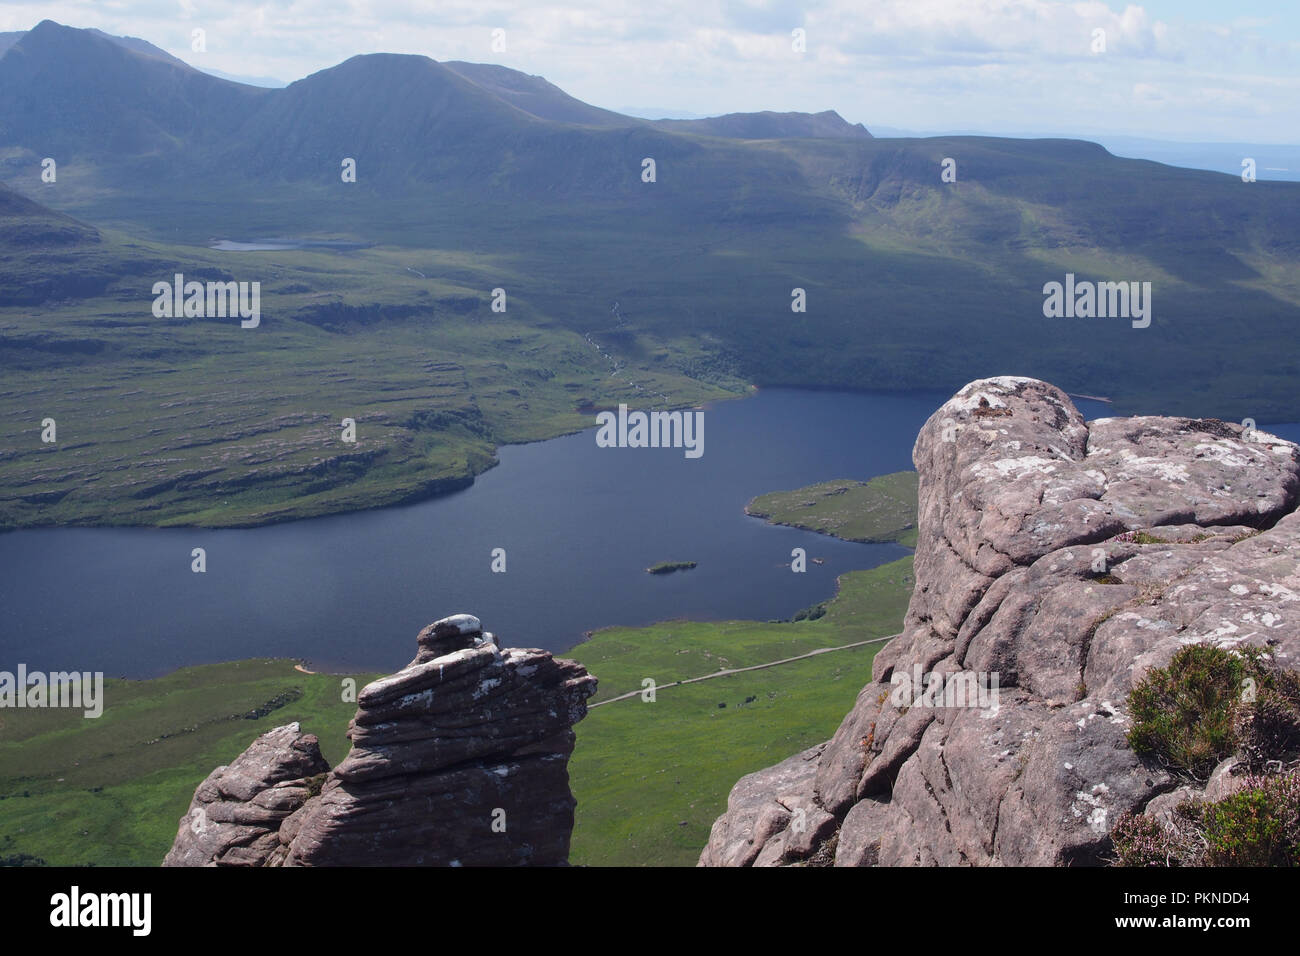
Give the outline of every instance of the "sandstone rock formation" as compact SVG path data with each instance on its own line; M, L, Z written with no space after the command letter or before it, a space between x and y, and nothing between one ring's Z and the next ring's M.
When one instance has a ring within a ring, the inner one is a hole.
M330 769L320 752L316 736L302 734L296 722L265 733L229 765L215 769L196 790L189 812L182 820L175 844L164 861L165 866L236 865L260 865L280 846L278 833L283 820L302 807Z
M770 865L831 862L837 865L1063 865L1097 863L1109 850L1109 829L1125 810L1164 810L1160 797L1180 784L1162 770L1139 760L1126 743L1128 694L1140 677L1188 643L1263 647L1285 668L1300 665L1300 513L1300 449L1273 436L1215 420L1142 417L1085 421L1063 391L1035 379L1000 377L970 383L938 410L921 430L912 455L921 480L915 587L903 629L875 658L872 677L832 740L739 781L714 826L700 865ZM997 706L926 706L893 693L916 673L998 675ZM1226 786L1217 771L1212 786Z
M568 786L567 763L575 742L572 725L582 718L597 684L582 666L537 649L500 649L474 616L459 615L434 623L419 633L419 654L404 670L366 686L358 696L358 710L348 730L353 749L333 771L321 757L317 740L292 724L267 732L228 767L218 767L199 787L164 865L553 865L566 863L575 803Z

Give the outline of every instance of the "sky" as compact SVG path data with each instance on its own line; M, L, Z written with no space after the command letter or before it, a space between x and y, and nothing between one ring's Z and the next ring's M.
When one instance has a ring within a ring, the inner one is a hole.
M481 0L234 0L0 0L0 31L26 30L43 19L143 38L203 70L291 81L364 52L417 53L439 60L489 61L543 77L594 106L671 115L701 115L760 110L837 111L852 123L914 130L1049 134L1109 133L1188 141L1300 143L1300 0L1266 0L1249 6L1224 0L1150 0L1137 4L1027 0L605 0L599 3ZM191 49L195 29L204 30L205 52ZM803 30L804 49L796 50L795 30Z

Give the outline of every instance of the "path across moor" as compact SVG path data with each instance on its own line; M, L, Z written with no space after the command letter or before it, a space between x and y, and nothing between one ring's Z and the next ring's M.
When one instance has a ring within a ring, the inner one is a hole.
M779 660L741 668L724 669L705 675L656 686L656 691L662 688L677 686L752 671L769 668L809 658L823 654L892 640L894 635L888 637L867 640L834 647L820 648L804 654ZM645 690L635 690L608 699L589 704L589 708L592 708L642 695Z

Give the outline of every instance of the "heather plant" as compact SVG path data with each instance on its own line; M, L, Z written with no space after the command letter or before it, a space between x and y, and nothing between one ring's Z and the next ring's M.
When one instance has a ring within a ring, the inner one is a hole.
M1241 750L1250 769L1261 769L1268 760L1279 758L1300 743L1300 681L1294 673L1280 669L1259 649L1249 648L1239 653L1207 645L1189 645L1176 653L1166 668L1151 670L1129 695L1134 724L1128 735L1129 745L1141 756L1155 760L1172 771L1203 781L1221 760Z
M1134 689L1129 700L1134 722L1127 739L1137 753L1183 775L1204 781L1223 758L1234 755L1250 774L1237 791L1216 802L1186 801L1176 806L1166 819L1131 813L1121 816L1111 832L1117 863L1123 866L1300 866L1300 771L1295 757L1300 745L1300 674L1281 668L1259 648L1229 651L1206 645L1189 645L1175 654L1166 668L1152 670Z
M1111 834L1118 865L1130 867L1261 866L1300 866L1300 772L1293 770L1287 774L1247 777L1240 790L1217 802L1204 804L1188 801L1176 806L1167 824L1147 815L1130 813L1120 816Z
M1208 805L1202 812L1201 827L1206 844L1204 863L1211 866L1300 866L1300 773L1293 772L1286 775L1250 778L1243 789L1216 803Z
M1198 866L1204 846L1197 846L1193 827L1166 827L1154 818L1138 813L1126 813L1118 819L1111 833L1118 865L1129 867L1185 867ZM1179 812L1191 804L1182 804Z

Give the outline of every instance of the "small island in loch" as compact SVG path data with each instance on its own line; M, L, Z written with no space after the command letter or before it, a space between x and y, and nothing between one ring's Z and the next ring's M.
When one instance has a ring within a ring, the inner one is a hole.
M653 575L664 575L673 573L680 570L690 570L697 567L697 562L691 561L683 561L671 562L665 561L646 568L646 572Z

